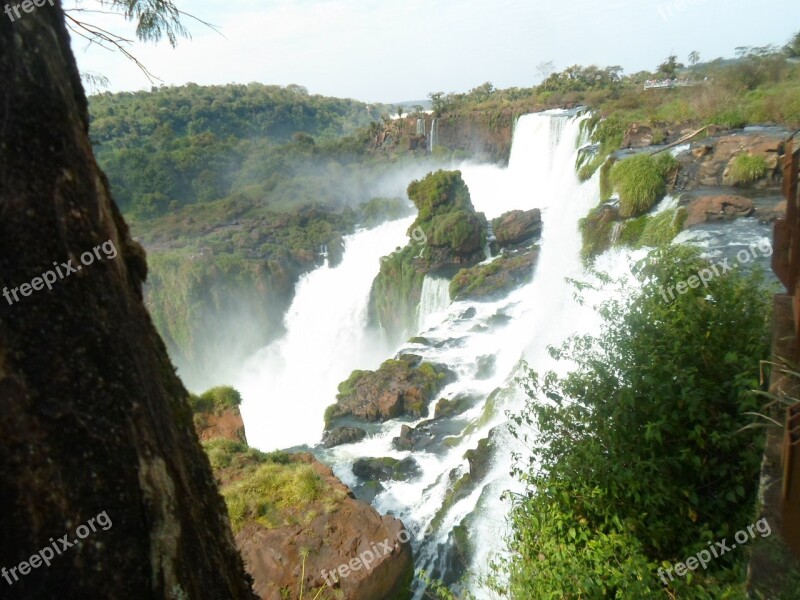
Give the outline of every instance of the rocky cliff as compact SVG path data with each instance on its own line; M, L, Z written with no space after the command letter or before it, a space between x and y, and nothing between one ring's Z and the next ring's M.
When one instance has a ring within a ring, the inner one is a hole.
M195 426L207 452L226 501L236 533L235 540L254 583L254 589L261 600L282 600L304 596L327 600L342 597L357 600L401 600L409 596L413 570L410 536L399 519L381 515L368 504L355 499L351 491L335 477L331 469L317 461L311 454L263 453L247 447L239 407L240 396L231 388L216 388L193 399Z

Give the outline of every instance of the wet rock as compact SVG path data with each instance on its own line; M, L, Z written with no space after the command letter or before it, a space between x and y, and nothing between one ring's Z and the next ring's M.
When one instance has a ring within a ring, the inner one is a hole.
M358 459L353 463L352 472L358 477L365 480L372 481L407 480L419 474L420 470L419 466L413 458L409 457L400 460L389 457L383 457L379 458L364 458Z
M492 226L497 244L500 248L528 243L541 234L542 226L540 209L532 209L527 211L517 210L510 211L492 220Z
M751 200L740 196L726 195L716 195L712 196L701 196L691 201L687 206L688 216L684 224L684 229L694 225L711 221L723 220L749 216L753 214L755 209Z
M367 434L365 430L357 427L339 426L323 433L322 443L325 448L330 448L344 444L355 443L365 438Z
M404 354L395 359L386 360L376 371L354 371L348 379L340 384L336 403L328 407L325 414L326 429L330 429L336 419L349 415L369 421L383 421L405 415L424 416L428 415L428 403L442 387L453 379L454 374L444 366L421 362L421 356L412 354Z
M450 285L450 296L455 300L462 300L466 299L482 301L489 301L504 297L511 291L531 281L533 277L534 266L539 253L539 248L535 246L521 253L511 253L505 256L499 257L490 263L478 265L468 269L462 269L455 275Z
M442 398L436 403L434 414L434 419L446 418L456 416L475 406L481 399L480 395L462 393L455 396L451 399L446 398Z
M466 310L459 315L460 320L461 319L471 319L475 317L477 313L476 307L472 306Z
M787 202L783 200L774 205L773 207L764 209L761 208L757 209L757 216L760 222L765 223L773 223L776 219L786 217Z
M475 378L479 380L489 379L495 372L495 367L496 357L493 355L485 355L478 357Z

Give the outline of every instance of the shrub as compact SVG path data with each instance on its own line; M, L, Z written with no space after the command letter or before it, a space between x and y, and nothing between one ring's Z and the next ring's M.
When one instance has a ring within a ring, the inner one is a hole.
M714 278L707 288L690 289L670 303L663 301L662 288L687 279L708 265L696 249L670 245L653 251L633 269L642 286L623 301L611 300L599 310L605 321L599 337L579 336L553 352L554 356L577 366L565 378L550 372L540 379L532 371L523 384L530 399L522 413L513 417L517 436L525 427L525 446L532 449L527 463L516 469L516 475L529 486L529 493L519 496L511 514L513 534L509 540L508 585L512 598L742 598L748 553L738 552L716 558L707 568L669 582L666 588L656 573L663 560L674 564L752 522L761 458L762 434L746 426L759 406L758 397L748 391L758 387L760 361L768 355L770 300L760 273L736 273Z
M739 154L732 161L730 167L730 175L735 185L746 185L754 182L764 177L767 172L767 163L765 158L759 155Z
M210 389L199 396L195 395L190 395L189 402L193 412L218 412L230 408L240 406L242 399L238 391L229 386L219 386Z
M625 218L640 215L647 211L659 200L663 197L666 188L665 177L677 164L676 160L669 153L663 153L656 156L645 154L638 154L630 158L618 162L611 168L610 181L620 197L619 210L620 216Z

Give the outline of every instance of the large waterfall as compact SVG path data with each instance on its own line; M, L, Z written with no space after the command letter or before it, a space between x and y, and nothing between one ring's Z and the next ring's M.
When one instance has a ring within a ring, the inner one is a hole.
M379 268L379 257L388 254L408 241L405 232L413 219L409 218L383 224L375 229L359 232L346 238L343 262L335 268L322 267L304 276L298 283L294 300L285 318L286 335L259 352L245 364L235 385L243 395L242 411L246 426L248 441L252 446L265 450L317 443L322 435L324 409L335 400L337 386L356 368L376 368L381 362L380 354L387 351L366 334L368 300L372 282Z
M570 334L596 331L600 322L592 309L573 300L574 289L564 278L582 278L578 221L599 198L597 178L580 185L574 171L581 117L561 113L523 115L517 123L508 168L470 164L460 166L476 209L491 219L511 209L541 208L543 225L541 249L533 280L498 302L448 302L446 280L426 277L417 322L428 344L410 343L380 353L367 335L365 314L371 282L378 270L378 258L404 242L409 221L394 222L348 237L343 264L334 269L323 268L306 276L298 286L296 299L286 319L287 335L252 359L238 384L244 396L243 410L250 443L264 450L320 441L324 408L335 401L336 385L347 378L352 370L374 368L397 351L412 352L431 362L447 364L458 376L438 397L472 399L471 407L458 416L437 421L449 437L433 451L397 451L391 444L403 424L414 426L417 422L395 420L369 427L370 435L361 442L317 452L346 484L358 485L350 466L357 457L413 457L420 467L419 474L408 480L384 482L384 489L372 502L379 511L395 513L414 532L426 531L414 540L415 566L447 581L456 577L458 560L453 551L453 528L465 524L471 552L466 572L480 578L493 555L503 552L509 506L500 496L506 490L521 490L509 474L516 439L508 433L506 411L518 412L526 402L517 382L523 360L540 373L564 367L553 363L546 347L562 343ZM494 428L495 459L484 479L469 493L451 503L446 500L456 478L469 470L464 451L475 448ZM612 272L626 269L627 257L610 254L602 258L601 265ZM488 597L475 581L468 586L478 598ZM415 598L422 598L422 585L416 584Z

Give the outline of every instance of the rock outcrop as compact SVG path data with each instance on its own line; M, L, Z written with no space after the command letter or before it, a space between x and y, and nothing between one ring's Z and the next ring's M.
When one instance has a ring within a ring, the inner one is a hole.
M767 168L766 175L754 184L755 187L768 187L776 185L779 175L778 158L783 152L783 141L782 137L760 133L748 134L741 133L726 135L716 138L709 138L692 143L689 153L678 157L681 168L676 185L678 189L690 190L702 186L732 186L736 183L731 175L731 165L736 156L744 153L765 158Z
M366 430L356 427L338 426L330 430L326 430L323 435L322 443L325 448L330 448L345 444L354 443L359 441L366 437Z
M275 517L281 523L275 527L268 527L255 520L248 521L236 534L235 538L248 571L254 579L254 589L262 600L283 600L288 589L293 594L302 587L307 597L312 598L323 588L329 590L320 597L335 597L338 593L349 600L401 600L410 597L410 584L413 577L413 561L409 535L401 521L391 516L382 516L368 504L354 498L351 491L336 478L330 468L320 463L309 454L292 455L291 462L309 466L322 493L316 500L280 510ZM236 486L235 478L229 485Z
M405 354L396 359L388 359L375 371L355 370L348 379L340 384L336 403L327 408L326 415L326 429L330 427L335 420L347 415L369 421L383 421L405 415L424 416L428 415L428 404L439 390L452 379L452 374L444 367L421 362L418 356Z
M504 296L514 289L533 280L534 266L539 253L539 248L535 246L524 250L508 252L489 263L475 266L468 269L462 269L455 275L450 284L450 297L454 300L467 300L490 301Z
M416 309L420 300L423 281L426 273L450 272L476 264L485 258L484 249L488 224L483 214L475 212L467 187L458 171L444 171L440 170L410 184L407 192L418 211L418 217L409 229L410 242L403 248L382 259L380 271L373 283L370 298L370 320L374 327L382 329L389 339L398 340L408 336L416 322Z
M750 199L739 196L729 195L710 195L702 196L692 200L687 204L688 216L684 224L684 229L694 225L711 221L724 220L753 215L755 209L753 203Z
M236 533L235 542L245 560L246 569L253 579L253 588L262 600L284 600L286 591L301 589L312 597L319 591L324 599L344 592L346 598L399 600L408 597L413 569L411 550L402 522L390 516L381 516L369 504L355 499L350 490L335 477L331 470L308 453L290 454L279 451L266 454L247 447L236 429L218 427L218 419L234 422L240 420L238 406L219 407L209 403L214 391L222 390L226 397L240 398L233 388L216 388L193 400L195 424L228 504ZM403 477L419 468L413 460L386 459L364 459L357 476L372 476L376 479ZM330 575L373 546L384 548L383 541L389 548L344 577ZM329 588L329 595L324 595L323 588Z
M497 245L501 248L527 243L540 236L542 227L540 209L532 209L527 211L517 210L510 211L492 220L492 226Z

